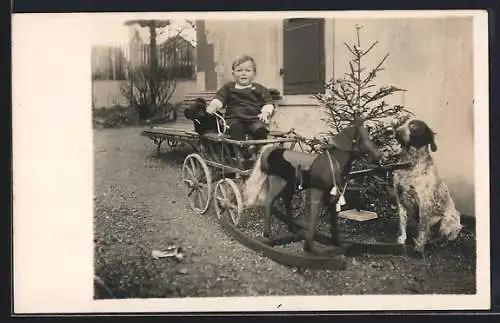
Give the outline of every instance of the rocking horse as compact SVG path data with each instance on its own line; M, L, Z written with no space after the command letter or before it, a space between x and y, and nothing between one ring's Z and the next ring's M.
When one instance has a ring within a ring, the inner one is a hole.
M340 246L341 242L338 233L337 214L345 201L343 196L350 170L354 159L366 157L369 163L379 162L383 154L375 147L368 132L363 126L364 119L358 117L352 123L329 141L327 146L320 154L314 155L278 147L274 145L262 146L249 178L245 184L244 197L246 206L263 205L265 210L263 236L269 238L273 203L280 197L283 199L287 217L292 217L292 197L302 190L309 190L310 203L310 212L303 247L304 251L313 254L318 253L313 246L313 241L317 219L321 208L326 204L330 222L331 242L333 246Z

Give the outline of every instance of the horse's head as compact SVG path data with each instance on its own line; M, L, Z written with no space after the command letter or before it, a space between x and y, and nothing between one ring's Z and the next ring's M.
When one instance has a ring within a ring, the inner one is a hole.
M369 133L363 125L363 119L357 118L352 124L341 131L338 135L333 138L332 146L342 151L350 153L356 156L367 156L368 162L377 162L381 160L382 154L375 146L370 137Z

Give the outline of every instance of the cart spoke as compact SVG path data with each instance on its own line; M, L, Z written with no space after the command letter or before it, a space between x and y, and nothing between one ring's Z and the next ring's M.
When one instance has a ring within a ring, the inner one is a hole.
M227 199L220 197L216 197L217 201L221 202L222 203L226 203L227 201Z
M212 185L210 169L209 168L201 155L194 153L186 157L185 161L184 161L182 170L183 182L186 183L186 194L191 208L199 214L204 214L209 208L212 197Z
M222 196L226 201L227 199L227 193L225 188L221 185L220 187L219 185L220 192Z
M218 187L219 189L217 191L215 197L216 195L217 200L222 201L227 201L227 197L226 190L225 188L219 185Z
M194 175L193 170L188 167L184 168L190 173L192 179L197 179L195 173Z
M237 221L238 219L238 215L237 217L238 212L231 211L231 209L228 209L228 211L233 222L235 224L239 221Z
M196 188L195 186L191 186L191 188L189 192L187 193L187 197L190 197L195 190L196 192Z
M195 158L191 158L190 160L190 164L192 171L193 175L194 173L195 179L199 173L199 170L196 164L197 164L194 159Z
M199 190L195 188L195 189L192 190L192 194L191 198L193 199L193 204L197 207L196 201L198 200Z
M198 189L197 192L197 199L199 204L199 208L201 209L204 203L203 204L202 190Z
M208 192L204 189L200 189L199 191L200 193L201 203L204 204L208 199Z
M204 189L207 189L208 190L209 185L207 184L209 183L201 182L203 183L198 183L198 185Z

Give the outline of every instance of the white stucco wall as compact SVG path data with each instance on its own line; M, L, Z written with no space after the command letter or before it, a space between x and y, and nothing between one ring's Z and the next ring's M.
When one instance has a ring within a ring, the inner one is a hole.
M346 70L349 54L342 42L352 43L356 41L355 24L363 25L361 39L366 45L378 39L378 44L366 57L367 66L373 67L386 53L391 53L384 65L386 69L377 76L377 83L381 85L393 84L407 90L405 94L395 95L387 102L403 104L419 118L427 122L437 134L435 139L439 150L433 154L441 176L449 185L457 205L463 213L474 214L473 185L474 181L473 112L473 61L472 18L464 17L413 19L369 19L365 20L337 19L335 23L335 75L342 75Z

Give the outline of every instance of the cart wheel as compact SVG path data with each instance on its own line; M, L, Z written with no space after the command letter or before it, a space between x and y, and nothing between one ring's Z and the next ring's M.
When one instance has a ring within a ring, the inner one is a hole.
M223 178L217 182L215 189L214 197L215 208L218 218L221 219L223 215L228 216L232 221L234 225L238 226L241 220L241 215L243 212L243 202L241 194L238 187L232 179L227 178Z
M200 214L204 214L208 209L211 201L212 189L212 180L211 173L206 163L200 155L194 153L187 156L183 163L182 172L182 179L186 188L186 196L192 209Z

